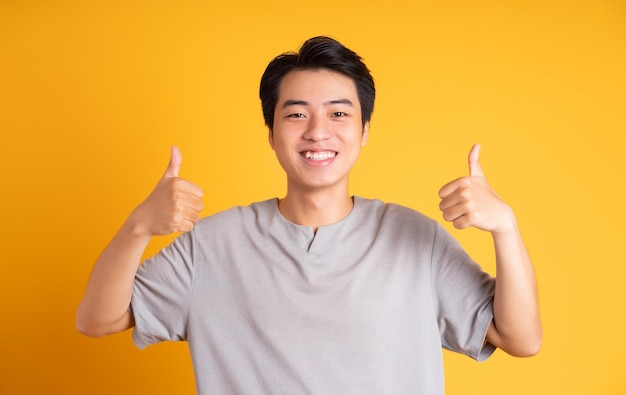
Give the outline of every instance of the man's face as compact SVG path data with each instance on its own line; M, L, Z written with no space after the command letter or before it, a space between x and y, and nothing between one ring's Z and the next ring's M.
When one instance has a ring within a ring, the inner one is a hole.
M348 175L368 137L369 122L362 126L360 104L354 82L343 74L325 69L318 70L294 70L285 75L280 85L278 101L274 113L274 126L269 137L270 143L276 154L279 162L287 174L289 187L292 192L296 188L303 190L340 186L347 190Z

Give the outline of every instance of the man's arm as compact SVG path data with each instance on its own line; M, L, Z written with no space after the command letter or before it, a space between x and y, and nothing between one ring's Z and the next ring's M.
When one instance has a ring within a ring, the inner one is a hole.
M479 145L475 145L470 152L469 159L470 176L457 179L444 186L439 193L442 200L440 204L444 219L453 223L456 229L464 229L472 226L491 233L494 241L496 257L496 283L494 299L494 318L487 332L487 341L508 353L515 356L531 356L538 353L542 340L542 330L539 312L536 281L533 266L520 234L516 218L511 208L503 201L498 196L488 184L479 161Z
M181 154L177 147L172 147L172 154L170 162L165 173L148 198L135 209L105 249L94 265L85 293L77 311L76 322L77 329L83 334L94 337L100 337L126 330L134 326L133 316L128 310L130 305L134 278L144 251L153 236L164 235L179 231L186 232L192 230L194 225L200 218L199 212L204 208L201 200L203 193L199 187L178 177L181 161Z

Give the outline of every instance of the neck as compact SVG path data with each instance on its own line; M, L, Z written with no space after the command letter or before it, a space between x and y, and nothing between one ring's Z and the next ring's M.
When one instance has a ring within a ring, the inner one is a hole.
M341 193L331 193L325 192L301 194L289 193L284 198L279 201L279 209L282 215L291 222L301 225L309 226L315 231L321 226L329 225L338 222L347 216L353 208L353 199L344 191Z

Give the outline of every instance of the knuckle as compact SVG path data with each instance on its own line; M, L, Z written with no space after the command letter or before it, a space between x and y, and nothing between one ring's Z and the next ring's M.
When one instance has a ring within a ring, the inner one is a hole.
M468 187L464 187L459 190L459 195L463 200L468 201L466 200L471 200L472 196L472 190Z
M470 177L464 177L460 179L459 182L461 186L468 187L472 185L472 182Z
M177 202L183 199L184 197L184 193L180 191L176 190L175 190L172 195L172 199L176 202Z

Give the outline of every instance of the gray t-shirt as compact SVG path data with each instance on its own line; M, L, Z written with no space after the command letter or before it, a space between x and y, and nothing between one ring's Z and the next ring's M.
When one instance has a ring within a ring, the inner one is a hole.
M442 347L483 361L496 349L485 341L486 330L493 317L492 304L495 281L470 259L453 238L436 222L411 209L354 196L354 208L341 222L319 228L315 234L310 227L293 224L280 215L276 199L233 208L201 220L192 232L181 235L169 246L139 267L135 282L131 307L135 320L133 338L139 349L163 340L187 340L192 357L198 394L444 394Z

